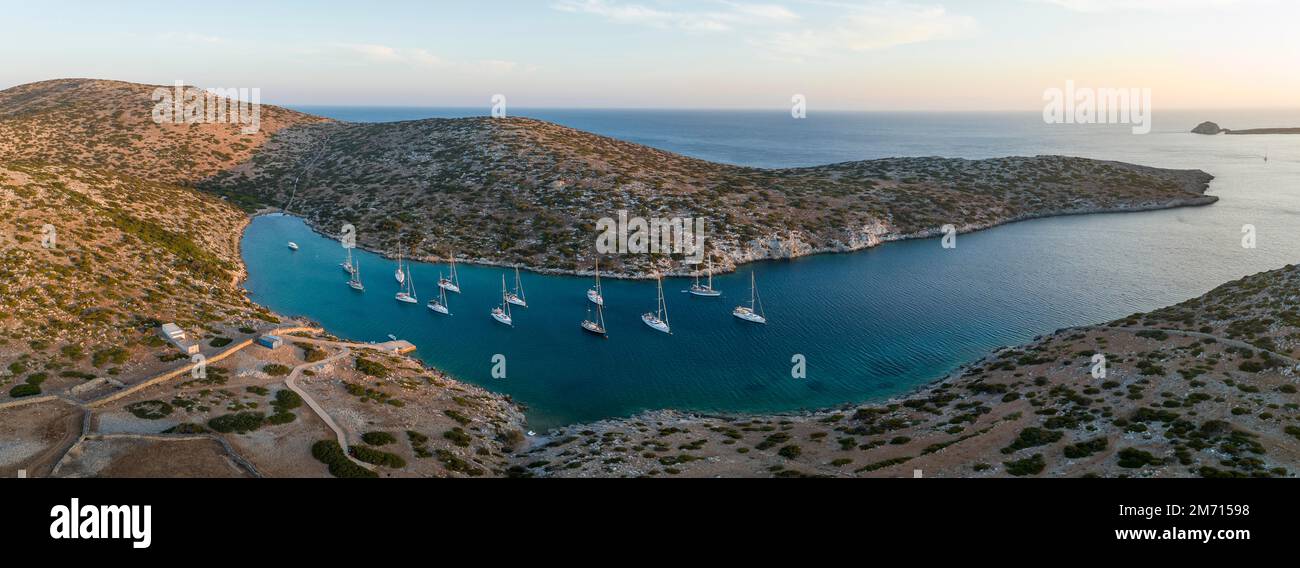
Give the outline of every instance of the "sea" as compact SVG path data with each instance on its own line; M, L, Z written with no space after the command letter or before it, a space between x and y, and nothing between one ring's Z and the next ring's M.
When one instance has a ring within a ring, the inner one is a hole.
M811 112L800 121L784 111L573 109L516 109L514 113L698 158L752 167L783 168L887 157L932 156L971 158L1055 154L1121 161L1158 167L1202 169L1216 176L1208 191L1221 200L1209 206L1146 212L1059 217L1019 222L957 237L956 248L944 248L938 239L891 243L866 251L748 264L739 273L715 277L721 298L702 298L683 293L691 281L672 278L664 282L671 336L650 329L639 318L657 304L655 283L604 280L608 339L585 334L578 325L587 316L590 278L521 274L528 309L513 308L514 327L501 326L488 315L501 301L502 276L513 289L514 273L498 267L457 266L463 293L450 295L451 317L425 309L448 265L417 263L412 268L420 305L397 303L396 262L358 251L365 293L352 291L340 266L346 251L290 215L256 217L245 233L241 248L249 273L245 286L253 300L282 314L310 318L337 336L364 342L398 337L415 343L421 360L467 382L510 396L526 407L530 428L538 430L664 409L709 413L780 413L883 400L922 387L1003 346L1020 344L1062 328L1099 323L1191 299L1229 281L1300 260L1300 135L1202 136L1188 132L1205 119L1233 129L1300 125L1300 111L1156 110L1150 134L1134 134L1130 126L1046 124L1037 112L929 113ZM380 107L294 107L302 111L353 122L381 122L484 115L487 109ZM759 326L731 317L733 307L749 304L751 271L769 324ZM1242 246L1249 231L1255 246Z

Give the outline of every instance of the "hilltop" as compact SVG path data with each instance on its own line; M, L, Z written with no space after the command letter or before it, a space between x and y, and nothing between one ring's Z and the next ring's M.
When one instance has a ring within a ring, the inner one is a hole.
M160 124L153 119L155 89L175 90L173 86L153 86L116 81L83 79L60 79L27 84L0 91L0 162L22 160L71 164L132 175L152 181L190 185L250 159L271 136L283 128L327 121L321 118L269 105L261 105L259 132L244 135L239 125L226 123ZM186 87L187 92L199 91L194 87Z
M719 271L753 260L862 249L890 240L932 235L948 223L965 232L1032 217L1105 211L1122 211L1212 203L1216 198L1203 195L1212 177L1203 172L1165 170L1112 162L1054 156L976 160L932 158L895 158L792 169L759 169L712 163L527 118L469 118L374 124L321 123L288 130L274 137L254 159L204 182L201 187L244 203L275 205L302 216L324 233L334 235L345 222L356 225L362 247L395 255L400 241L422 258L442 259L453 249L460 258L483 263L518 263L540 270L569 271L591 270L597 220L627 210L632 217L705 217L710 252ZM623 256L601 263L610 271L632 275L683 269L664 256Z

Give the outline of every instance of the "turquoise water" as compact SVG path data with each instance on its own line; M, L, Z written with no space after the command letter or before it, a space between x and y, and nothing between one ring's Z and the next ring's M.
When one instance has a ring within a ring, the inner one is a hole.
M536 429L663 408L709 411L764 412L815 408L888 397L929 382L999 346L1017 344L1059 328L1100 322L1193 298L1228 280L1297 261L1300 251L1300 137L1200 137L1182 132L1206 118L1237 128L1277 124L1278 117L1219 113L1167 116L1150 136L1134 136L1114 127L1063 128L995 115L886 116L884 127L878 115L851 116L863 133L855 140L840 121L823 126L844 141L822 161L835 161L851 151L866 159L889 149L885 134L910 121L896 154L963 156L1063 153L1168 167L1201 168L1218 176L1210 191L1223 199L1214 206L1141 213L1080 216L1027 221L959 237L957 250L943 250L936 240L894 243L865 252L753 264L771 325L758 327L733 319L729 310L748 298L748 272L716 278L723 299L696 298L679 292L690 284L685 279L664 282L674 335L655 333L638 316L656 306L653 282L606 281L608 341L583 333L578 325L585 315L588 279L523 274L530 309L515 309L515 328L504 328L487 315L499 301L501 268L460 266L463 295L451 295L453 317L437 316L422 306L435 292L439 266L418 264L413 271L422 303L417 306L396 303L395 263L364 252L359 255L367 293L352 292L339 265L345 251L292 217L266 216L255 219L242 242L251 298L280 313L309 317L343 338L380 342L392 334L417 344L420 358L463 379L514 397L529 407L530 425ZM676 135L719 155L733 152L738 142L727 133L748 127L743 112L699 123L700 114L675 115ZM662 126L650 112L590 111L585 121L611 123L602 134L644 127L640 137L659 140ZM1258 228L1258 249L1240 247L1242 224ZM807 379L791 378L791 358L798 353L807 359ZM495 354L506 356L506 379L491 378ZM745 156L766 155L776 143L756 142ZM789 120L754 139L778 139ZM1300 124L1300 113L1290 113L1280 122ZM689 150L661 140L657 146L684 152ZM302 245L296 254L285 248L289 240ZM952 137L938 135L952 121ZM757 165L787 165L775 158Z

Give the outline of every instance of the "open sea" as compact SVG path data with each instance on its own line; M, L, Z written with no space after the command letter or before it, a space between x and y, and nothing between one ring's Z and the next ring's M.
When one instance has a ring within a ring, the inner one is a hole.
M729 311L749 298L749 271L715 278L723 298L698 298L682 293L689 280L664 281L673 336L651 331L638 317L656 306L654 283L604 280L609 340L589 336L577 326L586 314L588 279L523 273L528 309L515 308L513 329L499 325L487 315L500 300L501 268L459 266L463 294L451 296L452 318L432 313L422 305L435 294L440 265L418 264L413 269L420 305L396 303L395 263L364 252L358 254L367 291L360 295L346 286L342 248L289 216L262 216L250 224L242 244L251 299L280 313L309 317L339 336L360 341L385 341L390 334L415 343L424 362L525 404L534 430L665 408L710 412L775 412L817 408L887 398L928 383L998 347L1017 344L1064 327L1097 323L1191 299L1227 281L1300 260L1300 136L1198 136L1187 131L1205 119L1233 129L1300 125L1300 111L1173 111L1156 113L1151 134L1133 135L1128 126L1045 125L1038 113L809 113L807 120L794 120L784 111L570 110L517 108L514 113L705 159L758 167L788 167L897 156L993 157L1015 155L1061 154L1173 168L1199 168L1217 176L1208 192L1222 199L1212 206L1151 212L1064 217L1026 221L958 237L956 250L944 250L937 239L893 243L859 253L818 256L752 265L770 324L759 327L734 319ZM371 122L482 115L482 110L429 108L295 107L303 111L348 121ZM1242 229L1247 224L1256 227L1257 249L1242 248ZM504 355L506 378L491 377L496 354ZM807 378L791 377L796 355L806 360ZM297 241L302 250L290 253L286 242Z

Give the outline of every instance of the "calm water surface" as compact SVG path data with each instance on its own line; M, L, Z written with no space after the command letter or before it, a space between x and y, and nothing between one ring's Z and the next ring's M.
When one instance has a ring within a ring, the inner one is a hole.
M1300 112L1210 112L1158 114L1152 134L1134 137L1125 127L1045 126L1035 114L811 114L807 121L792 121L786 113L732 112L538 110L520 113L697 157L747 165L782 167L891 156L946 156L976 158L1011 155L1066 154L1177 168L1201 168L1217 176L1209 192L1222 198L1213 206L1153 212L1055 218L1024 222L959 237L957 250L943 250L935 240L895 243L864 252L753 265L771 324L760 328L731 318L730 309L748 298L748 272L716 279L725 297L707 300L680 293L690 282L676 279L665 283L673 336L662 335L641 324L638 315L655 307L654 283L606 281L608 341L586 335L578 327L586 312L587 279L523 274L530 309L516 309L513 330L495 323L487 314L499 301L501 269L460 266L464 294L451 297L453 317L437 316L422 306L435 292L440 265L416 265L414 275L422 305L403 305L393 301L395 263L367 253L359 254L367 292L359 295L345 285L340 245L317 235L294 217L258 217L246 232L242 250L251 275L246 285L254 300L281 313L309 317L341 337L380 342L390 334L415 342L425 362L526 403L533 428L628 415L648 409L761 412L815 408L892 396L935 379L999 346L1017 344L1062 327L1095 323L1187 300L1230 280L1297 261L1300 246L1300 136L1202 137L1185 132L1203 119L1234 128L1300 125ZM302 109L346 120L380 121L470 115L460 109L318 108ZM1259 248L1247 250L1240 245L1243 224L1256 226ZM499 353L507 357L507 379L491 379L492 357ZM808 379L791 379L792 356L807 357ZM284 244L292 239L303 248L291 254Z

